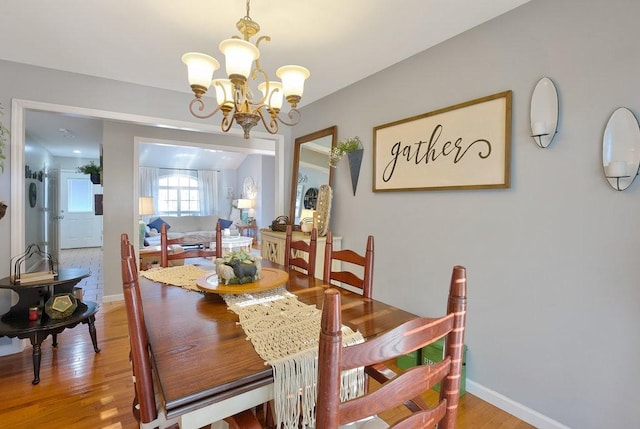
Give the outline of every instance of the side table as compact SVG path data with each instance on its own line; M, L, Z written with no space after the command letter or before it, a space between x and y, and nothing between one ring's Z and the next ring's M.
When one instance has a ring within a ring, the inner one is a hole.
M257 237L258 231L256 223L252 223L254 224L240 224L236 225L237 228L240 234L249 237L253 237L253 241L252 243L253 245L257 245Z
M99 308L95 302L87 301L78 301L78 305L73 314L63 319L52 319L43 311L45 302L54 294L67 293L73 293L74 286L82 279L90 275L89 271L84 269L60 269L57 279L45 280L28 284L12 284L9 277L0 279L0 288L13 290L18 296L18 302L0 317L0 336L23 338L29 338L33 349L33 365L34 377L32 384L38 384L40 380L39 376L41 359L41 344L48 336L52 334L53 346L57 347L57 335L67 328L72 328L81 323L88 325L93 347L97 354L100 350L97 344L97 338L95 326L95 315ZM30 307L39 307L39 314L38 320L30 321L28 315Z

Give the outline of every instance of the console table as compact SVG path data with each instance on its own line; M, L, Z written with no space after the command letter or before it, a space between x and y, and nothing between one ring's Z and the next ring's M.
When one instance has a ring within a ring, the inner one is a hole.
M286 232L273 231L269 229L261 229L261 256L265 259L284 266L285 245L286 237ZM324 264L324 251L326 243L326 237L322 236L317 238L317 246L315 274L319 279L323 276ZM304 233L300 231L292 231L292 241L304 240L308 243L310 240L310 234ZM333 235L333 250L341 250L341 245L342 237ZM341 265L339 261L333 260L333 270L339 270ZM306 260L307 256L304 252L301 256Z
M58 274L58 278L23 284L13 284L8 276L0 280L0 288L13 290L18 296L18 302L0 317L0 336L13 337L22 339L29 338L33 349L33 363L34 377L32 384L38 384L40 380L39 376L41 357L41 344L48 336L52 334L53 346L57 347L57 335L67 328L72 328L81 323L88 324L89 330L95 353L99 353L95 325L95 314L100 307L95 303L90 301L78 301L78 305L71 316L61 319L52 319L43 310L46 302L53 294L73 293L74 286L82 279L91 275L87 269L61 269ZM39 307L39 313L38 320L29 321L29 307Z

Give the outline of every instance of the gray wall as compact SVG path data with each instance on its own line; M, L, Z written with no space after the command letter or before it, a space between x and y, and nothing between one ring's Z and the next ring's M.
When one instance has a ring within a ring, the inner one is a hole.
M304 108L302 122L294 131L296 137L337 123L339 139L359 135L366 148L356 197L352 196L347 162L337 167L331 228L343 238L343 247L363 249L367 234L375 234L376 249L374 297L420 314L438 314L444 310L449 276L454 263L467 266L469 279L468 346L468 376L476 393L490 394L490 389L572 428L640 428L640 414L637 409L640 345L639 235L640 185L638 180L625 192L615 192L603 177L601 140L605 124L613 110L623 105L640 115L640 57L637 45L640 4L637 0L536 0ZM475 190L372 193L372 127L506 90L513 90L512 187L506 190ZM541 150L530 137L529 110L531 91L542 76L550 76L558 87L561 111L559 133L550 148Z

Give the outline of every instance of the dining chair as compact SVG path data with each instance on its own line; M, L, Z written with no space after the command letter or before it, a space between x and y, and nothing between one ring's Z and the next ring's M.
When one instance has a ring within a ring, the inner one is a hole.
M368 237L364 256L359 254L354 251L349 249L337 250L333 250L332 232L328 231L326 238L324 261L324 265L323 282L327 284L337 281L361 289L363 296L368 298L372 297L374 253L374 238L370 234ZM350 271L342 270L343 266L338 272L333 270L334 261L340 262L341 266L346 263L362 267L363 276L362 278Z
M170 252L170 245L179 244L182 242L182 238L169 239L167 231L166 224L162 224L161 229L161 267L165 268L169 266L169 261L174 260L183 260L188 258L209 257L219 258L222 254L222 236L220 223L216 222L216 245L214 250L201 248L184 250L177 252Z
M315 270L317 250L317 229L313 228L310 235L309 244L304 240L292 240L293 230L292 225L288 225L286 231L285 247L284 264L286 269L295 268L299 268L305 271L309 278L315 278ZM302 252L306 253L307 257L306 260L303 256Z
M456 265L452 271L446 315L436 318L417 317L368 341L347 347L342 346L341 296L338 290L331 288L324 292L318 360L324 364L319 366L316 413L316 428L335 429L342 425L356 422L354 428L392 427L397 429L434 427L438 423L438 429L455 429L460 386L464 337L466 321L466 268ZM378 373L374 378L380 379L379 368L384 362L431 344L445 336L445 348L444 359L438 363L417 366L391 378L385 374L385 381L380 388L354 399L340 403L341 371L355 368L364 367L367 374ZM376 414L408 404L411 414L387 426L381 426L385 422ZM438 403L430 408L419 395L437 384L441 383ZM421 400L412 402L417 396Z
M134 380L134 387L135 393L132 407L134 415L138 421L141 428L166 428L179 429L178 418L168 419L163 409L158 410L150 352L151 348L148 338L144 316L142 300L138 282L138 273L136 265L135 253L127 234L121 234L121 266L124 298L127 316L131 351L130 355ZM257 429L262 427L254 414L247 410L224 419L231 429Z

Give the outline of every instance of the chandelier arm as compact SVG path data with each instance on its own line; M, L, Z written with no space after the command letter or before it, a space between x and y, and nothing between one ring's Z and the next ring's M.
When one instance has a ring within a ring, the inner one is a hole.
M234 121L234 117L231 115L225 115L222 120L221 123L221 130L224 132L228 132L232 125Z
M271 116L270 115L270 120L268 124L265 118L265 116L262 109L260 109L256 111L258 113L265 128L269 133L274 134L278 132L278 124L275 117Z
M289 126L293 126L299 123L299 122L301 118L301 114L297 108L292 108L286 115L291 121L292 122L288 122L284 120L283 119L280 115L279 113L277 116L277 120L278 120L283 124Z
M219 105L211 112L207 114L199 114L194 110L194 106L199 103L198 111L203 111L205 108L205 104L203 98L194 98L189 105L189 110L192 115L200 119L207 119L211 117L215 114L221 109L221 105Z

